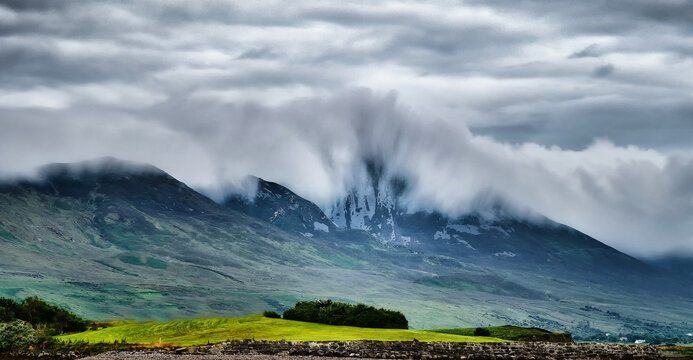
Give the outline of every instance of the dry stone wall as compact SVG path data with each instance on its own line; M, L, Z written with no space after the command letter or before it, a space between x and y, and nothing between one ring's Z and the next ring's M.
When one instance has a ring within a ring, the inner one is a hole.
M202 347L179 349L177 353L212 354L257 354L373 358L394 359L512 359L532 359L536 360L549 359L621 359L634 360L665 359L660 350L653 346L588 343L519 342L507 343L473 343L400 341L392 342L368 341L316 342L256 341L237 341Z

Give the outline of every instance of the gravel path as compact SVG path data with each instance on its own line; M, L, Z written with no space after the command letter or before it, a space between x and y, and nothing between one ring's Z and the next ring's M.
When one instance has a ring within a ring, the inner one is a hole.
M209 354L201 355L183 354L185 355L166 354L151 352L109 352L90 357L82 358L82 360L310 360L344 360L344 358L325 357L295 356L263 355L215 355Z

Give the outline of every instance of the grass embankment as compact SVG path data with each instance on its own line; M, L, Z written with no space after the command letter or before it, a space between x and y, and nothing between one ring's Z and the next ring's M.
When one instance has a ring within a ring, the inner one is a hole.
M485 327L489 332L491 337L515 341L572 341L571 333L563 332L551 332L543 329L535 328L528 328L509 325L503 326ZM442 329L430 330L431 332L449 334L468 336L473 336L475 332L476 328L456 328L454 329Z
M479 337L448 334L417 330L361 328L346 326L337 326L314 323L268 318L260 316L248 316L237 318L216 318L181 320L168 322L147 322L143 323L129 322L115 323L112 327L57 337L56 340L69 341L107 342L124 341L131 344L147 344L158 343L160 338L162 343L186 346L220 342L228 340L243 340L247 339L264 340L308 341L351 340L410 341L416 339L420 341L487 342L499 342L504 340L491 337Z
M693 346L658 346L659 349L665 352L665 354L673 354L682 358L682 359L689 358L693 358Z

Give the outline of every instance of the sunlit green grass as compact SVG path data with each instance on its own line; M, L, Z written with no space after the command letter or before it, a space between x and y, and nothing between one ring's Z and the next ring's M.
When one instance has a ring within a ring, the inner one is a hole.
M243 339L302 341L355 340L403 341L416 339L420 341L493 342L504 341L496 338L454 335L415 330L362 328L345 326L334 326L321 324L269 318L258 316L249 316L237 318L214 318L181 320L162 323L158 322L120 322L111 327L98 330L56 337L63 341L113 342L125 340L129 344L152 344L161 341L166 344L195 345L220 342L228 340L245 340Z

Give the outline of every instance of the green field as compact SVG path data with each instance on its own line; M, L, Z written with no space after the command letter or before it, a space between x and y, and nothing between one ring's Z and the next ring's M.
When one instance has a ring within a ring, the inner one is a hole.
M683 358L683 356L693 356L693 346L687 345L683 346L665 346L657 347L661 350L667 354L673 354L678 357L679 356Z
M420 341L488 342L496 342L505 341L497 338L466 336L418 330L361 328L346 326L336 326L255 316L248 316L236 318L215 318L180 320L168 322L119 322L110 327L97 330L57 337L58 340L67 341L109 342L122 341L133 344L147 344L158 343L160 338L163 344L195 345L220 342L228 340L245 340L243 339L302 341L355 340L403 341L416 339Z

